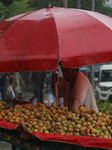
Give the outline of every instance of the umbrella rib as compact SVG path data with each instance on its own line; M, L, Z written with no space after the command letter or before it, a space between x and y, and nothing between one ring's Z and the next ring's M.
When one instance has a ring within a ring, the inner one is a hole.
M54 17L52 9L54 8L50 8L49 10L51 11L51 14L54 21L55 26L57 33L56 31L57 35L58 47L58 52L59 58L58 62L61 61L59 48L59 38L58 29L57 29L55 17Z

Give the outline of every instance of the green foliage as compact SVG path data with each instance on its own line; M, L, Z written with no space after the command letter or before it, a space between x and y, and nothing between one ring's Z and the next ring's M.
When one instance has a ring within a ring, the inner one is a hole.
M102 112L108 111L111 116L112 114L112 103L110 103L107 101L102 102L99 100L96 101L97 105L99 111Z
M1 2L0 4L0 18L4 16L4 9L5 11L4 6Z
M54 6L59 7L60 5L60 0L0 0L0 18L4 16L6 17L4 18L8 18L12 16L16 15L33 10L44 8L49 4L53 5ZM112 8L110 8L104 5L106 1L109 1L107 0L95 0L95 11L111 16L112 16ZM81 7L82 9L91 10L91 0L81 0ZM75 0L68 0L69 6L69 8L74 8L74 4Z
M106 15L111 16L112 14L112 8L108 7L109 6L103 5L109 0L97 0L95 4L95 11Z
M0 2L1 2L6 6L8 6L13 3L14 0L0 0Z
M55 0L41 0L43 1L39 0L11 0L10 1L10 4L6 4L2 2L3 1L5 1L3 0L1 2L0 0L0 18L3 16L5 16L5 18L9 18L9 17L17 15L23 13L33 10L34 10L46 7L49 3L50 4L53 6L59 6L59 1ZM9 0L6 0L7 1ZM12 4L11 2L12 1Z
M92 0L81 0L81 7L82 9L91 10L92 9ZM95 0L95 11L97 11L97 9L99 10L99 8L101 8L104 9L105 8L105 4L108 0ZM98 12L99 12L99 11Z
M95 11L109 16L112 16L112 8L109 7L105 5L107 1L108 3L108 0L107 0L95 0ZM81 0L81 9L90 10L92 10L92 0ZM74 1L73 0L69 0L69 7L74 8Z
M14 1L21 1L19 0L0 0L0 1L3 5L7 6L11 5Z
M31 10L31 8L28 8L28 5L27 0L18 0L20 1L16 0L11 4L12 5L6 6L1 3L0 4L0 8L3 8L1 9L0 10L0 18L3 16L5 16L5 18L9 18L9 17L17 15L23 13L27 12Z

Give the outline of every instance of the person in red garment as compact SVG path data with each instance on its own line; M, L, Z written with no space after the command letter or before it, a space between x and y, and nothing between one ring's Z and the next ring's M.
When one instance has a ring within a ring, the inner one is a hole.
M63 76L60 80L58 86L58 93L59 97L63 97L64 99L64 106L67 106L69 110L71 110L76 107L77 108L79 108L80 105L82 105L86 106L88 110L93 109L98 112L98 110L92 87L89 81L85 75L81 72L80 72L78 68L72 69L64 69L62 65L61 64L61 68L63 75ZM51 79L51 84L52 90L55 96L55 82L57 82L57 74L55 73L53 73Z

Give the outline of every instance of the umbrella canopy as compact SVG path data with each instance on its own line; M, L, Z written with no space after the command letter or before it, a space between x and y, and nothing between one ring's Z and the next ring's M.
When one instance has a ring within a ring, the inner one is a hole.
M62 60L63 66L66 68L70 68L83 66L93 64L108 62L112 61L112 19L106 16L99 13L84 10L76 9L60 8L53 7L49 8L46 8L26 13L15 16L5 20L0 23L0 72L21 71L46 70L56 70L57 66L59 60Z

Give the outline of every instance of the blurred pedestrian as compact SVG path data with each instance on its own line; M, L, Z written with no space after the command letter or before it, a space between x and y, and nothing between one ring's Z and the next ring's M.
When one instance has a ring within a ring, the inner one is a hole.
M15 98L19 98L22 99L23 97L23 95L21 87L22 85L25 89L25 85L20 73L21 72L13 72L12 74L11 72L9 79L10 77L10 84L14 92L15 96Z
M0 73L0 90L2 101L6 101L6 98L7 86L9 86L9 78L7 73Z
M44 103L43 100L43 94L44 84L46 73L43 71L35 71L31 73L31 79L34 89L34 95L31 99L30 97L30 103L33 103L34 98L38 99L37 100L37 103L40 103L38 102L43 103Z
M52 92L51 85L51 80L52 72L51 71L46 73L45 82L45 93L46 93L48 97L48 101L50 102L48 102L50 106L54 101L55 103L55 98Z

